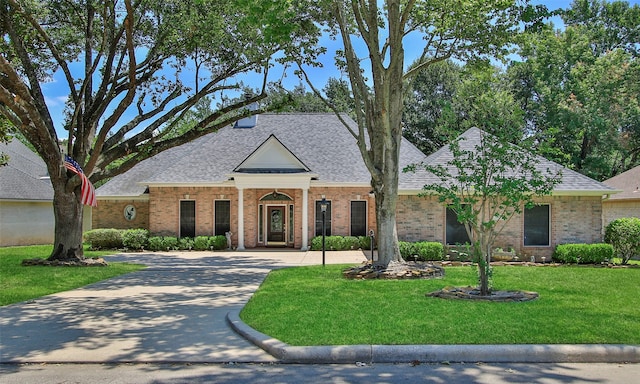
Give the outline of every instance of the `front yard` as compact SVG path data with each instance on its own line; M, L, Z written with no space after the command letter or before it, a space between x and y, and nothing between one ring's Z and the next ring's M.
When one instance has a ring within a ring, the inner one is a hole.
M243 321L258 330L291 345L394 344L508 344L569 343L640 344L640 269L612 269L587 266L529 267L494 267L494 288L504 290L525 290L539 292L539 300L519 303L503 303L456 301L425 297L426 293L448 286L476 285L476 271L470 267L447 267L445 279L392 281L388 280L347 281L340 276L344 266L294 268L272 271L241 313Z
M65 267L33 266L25 267L21 265L22 259L47 258L51 251L53 246L4 247L0 248L0 306L20 302L54 293L73 289L126 273L142 269L145 266L123 263L112 263L105 267ZM113 254L113 251L89 251L85 248L85 257L96 257Z

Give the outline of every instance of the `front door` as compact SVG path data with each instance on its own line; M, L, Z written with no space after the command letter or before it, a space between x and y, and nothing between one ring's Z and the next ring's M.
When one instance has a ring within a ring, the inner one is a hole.
M267 245L286 245L285 228L285 206L275 206L273 207L268 207L268 215L267 238Z

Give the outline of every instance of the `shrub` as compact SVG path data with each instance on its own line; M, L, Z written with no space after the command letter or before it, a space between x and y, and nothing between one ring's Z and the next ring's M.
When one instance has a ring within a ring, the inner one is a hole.
M415 253L414 246L412 242L399 241L399 247L402 258L406 260L412 260Z
M209 237L205 236L197 236L194 240L193 244L193 248L197 251L201 251L208 250L209 248Z
M123 245L127 248L136 250L141 249L147 244L148 238L148 231L144 229L131 229L125 230L122 234L122 241Z
M187 237L183 237L178 240L178 249L183 250L189 250L193 249L194 242L192 238Z
M178 239L175 237L168 236L163 238L162 243L162 249L165 250L176 250L178 245Z
M603 244L563 244L557 246L552 257L554 261L562 263L580 263L584 264L595 263L601 263L606 260L611 259L614 255L614 248L609 244Z
M227 241L226 236L222 235L215 235L217 236L210 237L209 240L209 247L213 247L213 250L222 250L227 249Z
M150 237L148 240L148 249L151 251L159 251L166 250L163 246L163 238L158 236L153 236L155 237Z
M110 228L112 229L96 229L88 231L84 233L84 241L90 244L91 248L96 249L115 249L123 247L122 234L121 230Z
M363 250L370 250L371 248L371 238L368 236L362 236L358 237L359 244L359 248L360 248Z
M605 229L605 241L613 246L617 255L622 259L622 264L626 264L632 257L640 255L640 218L620 218L609 223Z
M424 261L428 261L443 260L445 253L444 246L438 242L428 242L426 241L410 243L411 242L400 242L399 243L401 256L406 260L411 261L417 260Z

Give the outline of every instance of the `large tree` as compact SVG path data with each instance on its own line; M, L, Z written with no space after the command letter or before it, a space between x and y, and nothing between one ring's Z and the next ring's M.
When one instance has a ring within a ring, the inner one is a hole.
M0 0L0 29L4 38L0 41L0 113L14 124L35 148L47 165L54 191L55 241L51 259L82 258L82 230L81 177L64 169L54 117L46 100L43 84L60 74L59 85L68 89L67 109L64 121L67 143L65 151L83 168L85 174L94 183L126 171L139 162L164 150L187 142L224 126L243 116L261 111L250 111L246 106L265 97L267 78L276 51L284 61L292 53L304 53L304 59L313 57L317 27L291 2L248 0L227 1L219 0L182 1L178 0ZM263 84L254 94L230 103L223 103L191 125L180 124L181 119L204 98L220 98L221 93L241 90L240 75L260 72L264 77Z
M353 0L343 1L321 0L308 8L318 11L325 24L342 44L339 60L342 69L348 74L354 101L356 128L345 124L356 140L362 156L371 176L371 185L375 194L377 233L379 257L376 263L385 266L392 261L401 261L396 230L396 209L398 194L399 161L404 101L403 85L407 79L430 65L452 58L464 61L482 59L507 54L506 44L518 33L522 16L529 17L535 14L526 1L510 0L488 1L480 0L393 0L377 1ZM408 70L404 64L409 51L418 55L418 63Z
M533 34L525 35L520 44L520 55L523 59L510 64L508 72L519 101L526 113L529 134L536 139L538 153L591 177L602 180L640 164L640 63L637 55L640 18L640 8L621 1L580 0L574 2L571 8L561 13L566 25L565 30L555 30L552 24Z

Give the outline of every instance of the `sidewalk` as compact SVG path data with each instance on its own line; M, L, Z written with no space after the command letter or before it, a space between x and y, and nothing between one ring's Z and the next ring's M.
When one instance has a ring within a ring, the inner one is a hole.
M176 362L275 362L275 358L237 334L228 325L225 318L230 311L240 311L271 269L287 266L322 264L321 252L186 252L147 254L128 253L104 258L108 261L122 261L147 264L149 268L74 290L60 293L0 308L0 363L31 363ZM361 252L326 252L326 263L360 263L366 259Z

